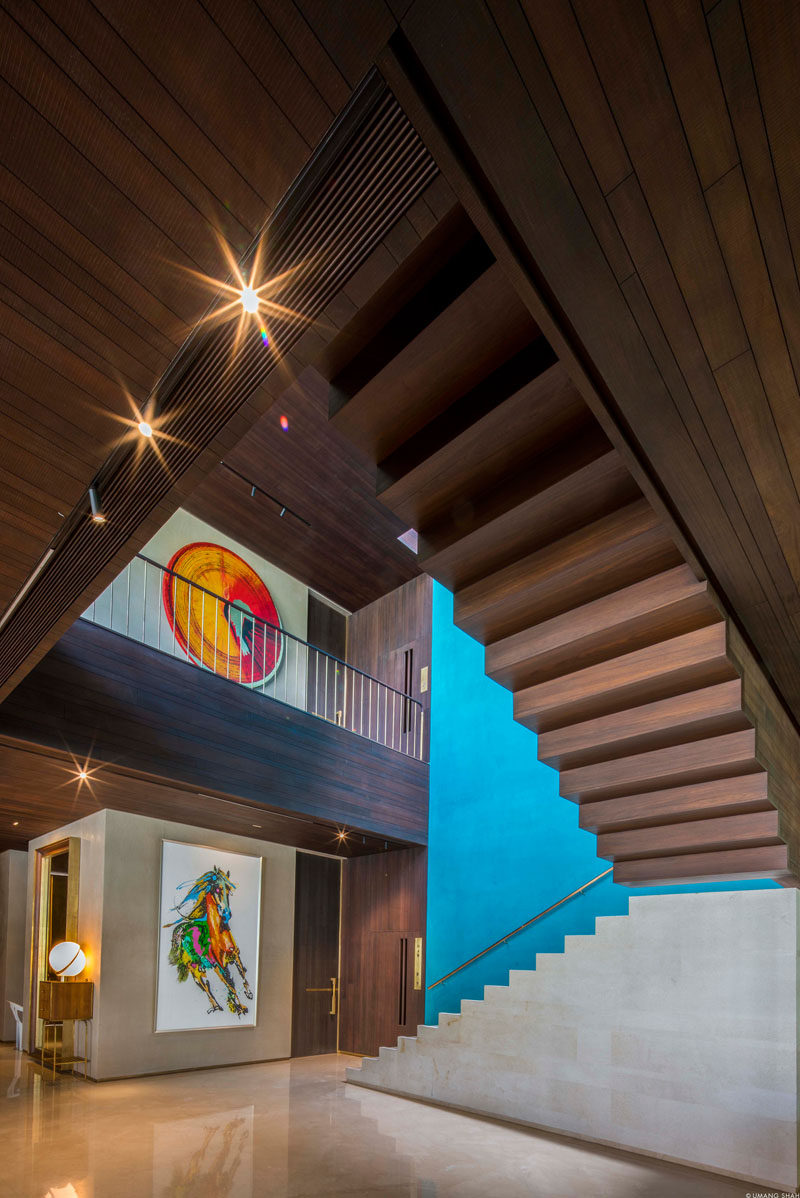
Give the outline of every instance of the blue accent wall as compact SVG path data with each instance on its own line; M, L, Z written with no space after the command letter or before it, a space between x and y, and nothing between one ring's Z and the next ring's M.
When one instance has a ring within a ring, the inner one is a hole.
M433 623L427 965L428 985L527 919L609 867L609 863L596 856L596 835L578 828L578 806L558 796L558 772L536 760L537 735L513 721L512 694L484 675L484 647L454 626L452 594L434 582ZM627 913L629 895L684 890L759 888L778 885L771 881L630 889L613 883L608 877L450 980L427 993L426 1021L435 1022L440 1011L458 1011L461 998L482 998L484 984L507 984L509 968L533 968L537 952L563 951L565 934L592 933L595 915Z

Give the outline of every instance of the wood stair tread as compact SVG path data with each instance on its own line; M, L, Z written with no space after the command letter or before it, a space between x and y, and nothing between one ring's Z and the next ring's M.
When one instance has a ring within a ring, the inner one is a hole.
M640 496L616 450L611 450L594 429L557 448L488 491L463 503L452 506L439 521L419 528L419 563L426 571L454 592L579 529L588 520L624 508Z
M676 786L761 770L755 755L755 731L752 728L678 746L633 755L560 772L559 791L562 796L584 801L590 796L595 798L614 797L641 790L662 788L670 785L670 779Z
M781 844L778 828L778 811L772 809L670 824L656 828L641 828L601 834L597 837L598 855L603 858L615 862L704 851L703 852L746 847L758 847Z
M458 591L455 597L455 621L460 627L485 643L491 643L584 602L590 601L680 562L679 553L647 501L638 500L577 530L565 537Z
M472 483L474 469L486 465L479 452L489 445L497 452L512 456L522 439L532 455L542 452L563 438L565 432L586 420L585 404L546 340L540 336L453 403L377 466L377 493L381 501L396 510L403 497L423 488L426 476L443 473L453 462L462 462L470 454L468 483Z
M749 724L741 708L741 680L736 678L716 685L686 692L634 708L628 708L594 719L540 733L538 740L538 759L557 769L567 769L602 761L614 756L625 756L746 728Z
M771 878L784 884L793 882L788 860L788 850L785 844L767 846L740 848L717 851L680 854L669 856L631 860L614 864L613 879L615 883L630 886L669 885L675 883L683 884L710 880L731 881Z
M571 667L570 672L597 662L695 629L720 618L719 612L709 596L706 582L697 580L689 567L682 564L593 601L489 645L486 650L486 673L496 681L515 689L554 677Z
M726 655L726 630L724 620L682 635L520 690L514 695L514 714L516 719L535 730L544 732L570 724L586 721L652 701L734 679L738 676Z
M506 359L538 335L537 327L500 269L495 263L481 274L438 315L391 355L378 356L374 373L369 374L369 362L352 382L344 370L331 381L332 424L376 461L384 459Z
M633 827L652 827L715 815L730 815L753 810L769 810L772 806L768 797L769 780L766 771L741 776L639 793L619 798L584 802L579 807L579 826L594 833L620 831Z

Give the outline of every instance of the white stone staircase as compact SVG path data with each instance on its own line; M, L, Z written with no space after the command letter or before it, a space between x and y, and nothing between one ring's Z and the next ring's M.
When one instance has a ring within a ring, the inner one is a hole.
M486 986L483 1000L462 1000L460 1014L440 1014L438 1025L419 1027L417 1037L401 1037L396 1048L381 1048L379 1057L347 1070L348 1082L567 1133L793 1190L797 1183L797 1065L798 891L775 889L633 897L629 915L597 918L595 935L567 936L564 953L537 954L535 970L511 971L508 986Z

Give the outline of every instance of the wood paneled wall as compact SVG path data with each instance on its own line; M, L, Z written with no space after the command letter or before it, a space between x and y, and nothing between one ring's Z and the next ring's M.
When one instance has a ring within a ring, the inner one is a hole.
M296 855L295 918L292 1015L292 1057L314 1055L335 1052L337 1047L337 1013L329 988L338 983L339 963L339 930L341 862L332 858L300 852Z
M427 851L423 849L405 849L356 858L343 862L342 879L340 1051L376 1056L381 1045L395 1045L398 1035L414 1035L418 1024L424 1021L424 940L422 983L420 989L414 989L414 939L425 935Z
M428 766L268 698L89 623L79 620L0 707L0 735L88 757L193 787L262 803L267 807L321 817L347 827L421 845L427 838Z
M348 622L347 660L351 664L402 692L408 693L422 704L425 722L423 755L427 756L428 742L431 675L432 579L422 575L351 615ZM410 690L406 691L405 652L411 650ZM427 687L421 690L422 670L427 670Z

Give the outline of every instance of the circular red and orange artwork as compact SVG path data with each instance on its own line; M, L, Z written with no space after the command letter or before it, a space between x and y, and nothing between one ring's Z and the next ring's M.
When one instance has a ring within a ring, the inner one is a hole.
M253 568L235 552L214 543L196 542L185 545L174 554L163 577L162 598L166 615L177 642L195 664L248 686L264 685L276 674L282 660L284 641L279 614L267 586Z

